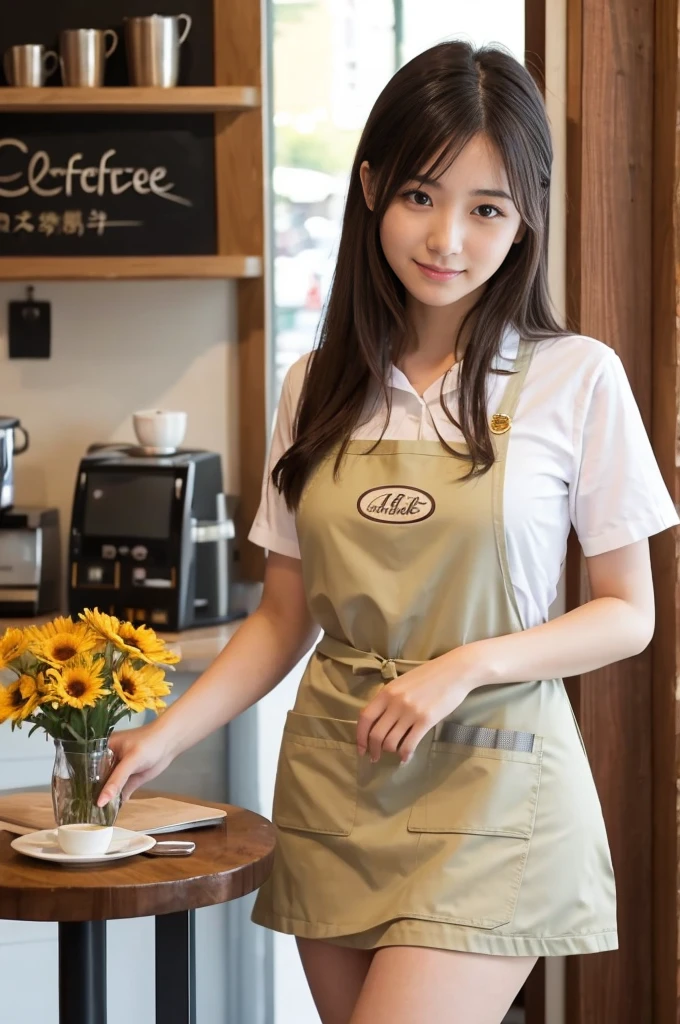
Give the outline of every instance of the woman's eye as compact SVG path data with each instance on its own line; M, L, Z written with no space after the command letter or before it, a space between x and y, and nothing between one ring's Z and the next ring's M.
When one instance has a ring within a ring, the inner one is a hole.
M427 201L429 198L425 193L418 190L408 190L401 194L405 197L412 197L419 196L424 197ZM416 201L415 205L426 205Z
M499 216L504 216L501 210L493 205L487 204L482 204L475 209L480 210L493 211L494 216L483 215L481 219L496 219L496 215Z

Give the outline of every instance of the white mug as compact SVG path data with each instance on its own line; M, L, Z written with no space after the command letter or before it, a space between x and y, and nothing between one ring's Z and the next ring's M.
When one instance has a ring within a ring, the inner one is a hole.
M96 824L81 823L60 825L57 830L57 841L62 850L69 855L82 856L95 856L107 853L113 838L113 826L101 826Z
M187 413L180 411L152 410L141 410L133 414L134 431L141 446L172 451L180 446L185 436L187 423Z

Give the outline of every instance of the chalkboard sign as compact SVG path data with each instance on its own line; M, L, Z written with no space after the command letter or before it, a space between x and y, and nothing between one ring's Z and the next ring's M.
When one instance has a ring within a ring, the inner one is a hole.
M0 255L32 256L208 254L216 253L213 119L209 116L165 115L70 115L66 116L16 115L0 117Z

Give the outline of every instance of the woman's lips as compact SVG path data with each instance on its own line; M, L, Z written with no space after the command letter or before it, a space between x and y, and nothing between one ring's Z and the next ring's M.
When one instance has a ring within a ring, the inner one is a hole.
M448 281L460 275L464 271L441 271L433 269L416 261L414 261L424 275L433 280L442 281Z

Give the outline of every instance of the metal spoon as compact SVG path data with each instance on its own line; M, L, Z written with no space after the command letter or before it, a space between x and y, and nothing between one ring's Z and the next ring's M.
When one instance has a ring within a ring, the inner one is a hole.
M193 853L195 849L195 842L191 841L171 840L156 842L155 846L144 852L148 855L153 856L187 856Z

